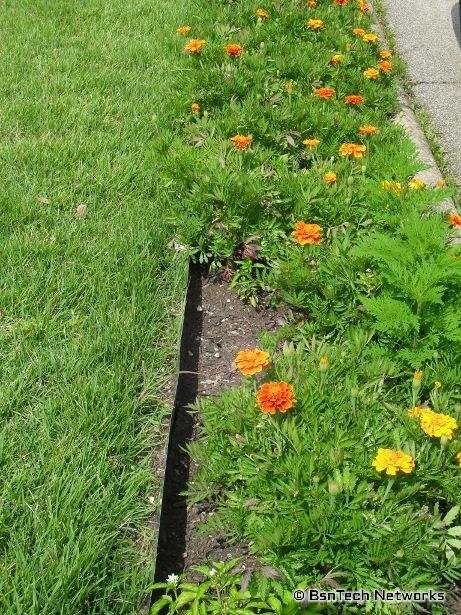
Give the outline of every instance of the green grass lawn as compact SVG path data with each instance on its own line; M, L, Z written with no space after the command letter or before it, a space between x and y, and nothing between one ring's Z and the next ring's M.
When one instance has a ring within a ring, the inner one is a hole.
M149 450L160 441L156 430L162 410L162 387L174 369L174 358L185 278L185 263L167 247L176 203L161 194L157 169L160 160L154 145L175 76L173 63L175 28L181 24L181 4L165 0L83 0L7 0L0 5L0 236L0 331L1 335L0 358L0 611L2 615L23 614L134 613L143 597L152 567L152 536L143 528L146 517L155 507L148 499L159 494L153 478ZM81 202L87 205L87 216L80 220L74 211Z

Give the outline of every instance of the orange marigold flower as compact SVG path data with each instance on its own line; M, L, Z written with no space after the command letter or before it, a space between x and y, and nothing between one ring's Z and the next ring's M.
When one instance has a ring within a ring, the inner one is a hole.
M451 440L454 434L454 432L458 427L457 421L451 416L435 412L428 408L423 408L419 418L421 427L424 432L431 437L437 437L439 438L444 437Z
M191 55L200 55L207 41L202 39L192 39L185 45L184 50L185 52Z
M250 135L242 135L238 134L236 135L230 139L232 142L235 148L241 151L244 151L248 149L252 143L253 139L254 138Z
M330 87L322 87L314 89L314 95L325 100L327 100L333 97L336 93L334 89Z
M306 6L310 9L315 9L317 7L317 3L316 0L308 0L308 3L307 1Z
M402 186L400 182L388 180L384 180L381 185L383 189L389 191L393 192L398 195L399 194L400 194L402 190Z
M224 48L225 53L230 57L234 57L236 58L240 57L243 53L243 48L240 44L233 43L226 45Z
M363 75L368 79L372 80L376 80L379 76L379 70L375 68L371 67L363 71Z
M269 366L269 353L257 348L255 349L245 349L240 351L235 358L235 364L243 376L253 376Z
M374 43L378 41L378 35L374 33L366 33L362 36L362 40L367 43Z
M303 246L308 244L313 245L319 245L321 242L322 230L323 230L321 226L317 224L306 223L302 221L295 223L295 230L291 234L297 243Z
M337 181L337 174L334 172L330 171L330 172L325 173L323 178L325 183L329 185L335 184Z
M353 31L354 35L361 38L362 37L366 34L366 31L362 28L354 28Z
M379 55L381 59L386 60L390 59L392 57L392 53L388 50L380 50Z
M316 30L323 29L324 27L324 21L320 19L309 19L308 23L308 27L311 29Z
M320 144L321 141L319 139L315 138L308 138L303 141L303 144L307 147L311 149L312 149L316 147Z
M437 180L435 185L436 185L437 188L442 188L446 186L446 182L445 179L441 178Z
M422 382L421 381L423 377L423 372L420 370L415 370L414 374L413 375L413 380L418 382Z
M360 95L347 95L344 100L346 104L353 105L360 105L364 103L364 97Z
M457 213L453 212L449 214L449 220L454 229L461 229L461 216Z
M379 68L384 72L386 73L390 73L392 70L392 64L390 61L386 60L380 60L378 63Z
M358 7L361 12L364 13L368 13L370 10L370 5L363 1L359 1L358 3Z
M265 10L261 8L258 8L256 11L256 16L263 21L267 21L269 18L269 13Z
M398 472L402 472L408 474L414 470L415 462L411 456L401 451L397 451L390 449L379 448L376 456L372 464L378 472L386 471L387 476L396 476Z
M420 179L418 178L414 178L408 182L408 187L413 190L415 190L422 189L426 187L426 183Z
M349 0L334 0L334 3L337 5L342 6L347 4Z
M336 66L341 63L344 59L344 55L340 54L337 54L333 55L329 62L330 65L335 66Z
M370 136L375 135L379 133L379 129L373 125L369 124L366 124L359 127L359 134L363 136Z
M456 458L460 467L461 467L461 452L459 452L458 454L457 452Z
M192 103L191 105L191 109L192 113L198 113L200 110L200 105L197 103Z
M292 386L288 383L282 381L278 382L271 382L265 383L257 390L257 402L261 411L266 414L274 415L278 411L282 413L285 413L295 405L296 401L294 391Z
M183 25L185 26L178 27L176 31L178 33L184 36L188 34L192 29L191 26L187 25Z
M367 150L366 146L361 144L347 143L343 143L339 149L339 154L342 156L347 156L357 158L363 158L363 157Z

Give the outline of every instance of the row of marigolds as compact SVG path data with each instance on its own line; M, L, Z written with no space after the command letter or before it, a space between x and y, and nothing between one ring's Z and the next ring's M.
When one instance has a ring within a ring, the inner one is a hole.
M284 381L262 383L256 392L256 402L259 409L263 414L274 415L278 413L284 414L295 407L296 395L292 385ZM426 406L414 405L408 412L409 416L418 420L421 428L430 438L439 439L442 448L452 439L458 427L456 419L451 416L436 412ZM409 474L415 469L415 462L412 456L402 451L385 448L379 448L371 465L379 472L385 472L389 477L394 477L400 473ZM246 349L239 352L235 360L235 364L242 375L246 377L252 377L261 372L269 366L270 357L268 352L257 348L255 349ZM414 372L412 383L413 399L415 404L420 389L423 376L422 371L418 370ZM329 360L327 356L321 356L318 368L322 373L329 369ZM461 468L461 451L456 454L457 461ZM435 393L441 386L441 382L434 382Z

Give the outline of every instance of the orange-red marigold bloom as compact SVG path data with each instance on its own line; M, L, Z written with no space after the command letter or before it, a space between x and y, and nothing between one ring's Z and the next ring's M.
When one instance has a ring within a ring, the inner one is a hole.
M330 87L322 87L314 89L314 95L325 100L327 100L333 97L336 93L334 89Z
M274 415L278 411L282 413L285 413L294 406L296 401L293 388L290 384L283 381L278 382L271 382L265 383L257 390L257 402L261 411L266 414Z
M347 95L344 100L346 104L353 105L360 105L364 103L364 97L360 95Z
M337 5L342 6L347 4L349 0L334 0L334 3Z
M184 50L185 52L191 55L199 55L202 51L206 43L206 40L200 39L192 39L185 45Z
M358 2L358 6L359 10L363 13L368 13L370 10L370 5L363 1L359 1L361 2Z
M247 150L250 146L254 138L250 135L242 135L238 134L236 135L230 139L232 142L235 148L241 151L243 151Z
M379 129L376 127L370 124L366 124L359 127L359 134L363 136L370 136L375 135L379 133Z
M339 154L342 156L348 156L356 158L363 158L364 154L366 153L367 147L361 144L347 143L343 143L339 149Z
M317 7L317 3L316 0L308 0L308 3L307 1L306 6L310 9L315 9Z
M253 376L269 366L269 353L257 348L255 349L245 349L240 351L235 358L235 364L243 376Z
M242 46L238 44L234 43L232 43L225 46L224 49L225 52L228 56L236 58L241 56L243 52L244 51Z
M320 19L309 19L308 23L308 27L311 29L316 30L323 29L324 27L324 21Z
M308 244L311 245L319 245L321 242L322 231L322 227L317 224L307 223L300 221L295 224L295 230L291 234L297 243L303 246Z
M380 60L378 63L379 68L384 72L386 73L390 73L392 70L392 64L390 61L386 60Z
M178 27L176 31L178 33L184 36L188 34L191 30L192 29L191 26L187 25L183 25L185 26Z
M461 216L457 213L453 212L449 214L449 220L454 229L461 229Z
M341 63L344 59L344 55L342 54L337 54L333 55L329 62L330 65L335 66L336 66Z

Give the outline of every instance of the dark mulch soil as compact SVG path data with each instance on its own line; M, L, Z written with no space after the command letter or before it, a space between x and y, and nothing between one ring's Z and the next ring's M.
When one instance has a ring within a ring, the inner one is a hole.
M196 530L197 525L207 519L208 515L213 514L212 506L208 502L188 507L185 497L180 495L185 489L195 470L184 448L195 437L200 419L197 415L188 413L186 408L199 396L218 396L222 390L240 382L241 378L234 365L234 359L238 351L244 348L257 346L260 332L274 330L283 324L285 314L290 310L276 311L263 308L255 309L239 300L227 284L217 277L205 277L198 268L192 268L184 325L180 363L180 374L171 429L166 469L155 579L162 582L169 574L182 572L194 565L208 561L222 561L236 557L243 557L242 567L253 570L257 565L256 560L248 555L245 544L229 544L223 536L200 535Z

